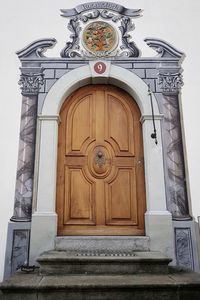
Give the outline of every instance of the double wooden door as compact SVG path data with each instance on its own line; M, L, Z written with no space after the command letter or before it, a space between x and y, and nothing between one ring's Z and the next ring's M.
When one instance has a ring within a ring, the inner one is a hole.
M140 111L134 100L125 92L117 88L107 85L92 85L81 88L71 95L64 103L61 109L60 116L61 121L59 127L57 185L58 235L144 235L145 190L144 185L144 172L143 155L142 134L140 120Z

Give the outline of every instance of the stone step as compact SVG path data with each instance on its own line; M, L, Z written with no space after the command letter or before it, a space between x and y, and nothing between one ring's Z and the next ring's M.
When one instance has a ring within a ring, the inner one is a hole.
M67 236L65 237L55 237L55 250L78 251L81 253L81 251L110 251L132 252L133 251L150 251L150 238L146 236Z
M33 274L24 274L20 272L16 274L8 280L0 284L0 299L5 300L51 300L55 299L60 300L131 300L162 300L185 300L189 299L196 300L200 300L200 275L190 272L175 272L163 275L142 274L132 275L103 275L105 276L100 275L51 276L43 276L35 273Z
M137 274L145 273L158 274L166 274L168 271L168 265L171 259L163 255L159 252L154 252L150 251L142 252L143 251L129 253L115 252L111 254L107 252L103 253L85 252L84 254L82 251L80 256L79 252L60 251L53 250L43 253L37 260L40 265L40 273L44 275L48 275L55 274L59 275L68 274Z

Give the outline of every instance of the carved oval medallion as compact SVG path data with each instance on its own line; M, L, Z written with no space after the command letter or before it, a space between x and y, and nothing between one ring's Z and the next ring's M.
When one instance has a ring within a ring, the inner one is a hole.
M97 145L89 152L88 157L88 164L89 170L94 177L99 178L105 178L110 173L111 167L111 156L108 150L105 146L99 145Z
M83 35L83 44L86 49L90 52L98 56L101 55L107 54L109 53L116 48L117 42L117 35L115 29L109 23L101 21L91 22L84 30Z

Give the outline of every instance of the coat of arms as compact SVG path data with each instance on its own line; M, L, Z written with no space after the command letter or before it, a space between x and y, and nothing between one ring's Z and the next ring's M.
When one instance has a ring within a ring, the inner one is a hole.
M101 21L91 22L84 30L83 35L83 42L84 46L89 52L98 56L104 55L109 53L116 48L117 42L117 35L115 29L109 23Z

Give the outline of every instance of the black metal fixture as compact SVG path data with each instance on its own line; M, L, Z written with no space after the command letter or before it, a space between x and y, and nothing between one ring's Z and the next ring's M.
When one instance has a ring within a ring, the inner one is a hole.
M158 144L157 135L155 123L155 120L154 111L152 97L152 92L150 88L150 84L148 84L148 94L150 97L150 99L152 114L153 130L153 133L151 134L151 138L155 140L155 144L157 145Z
M31 266L27 264L28 265L22 265L20 269L22 270L20 271L27 273L31 273L35 271L35 269L38 269L40 267L37 267L34 265Z
M38 269L40 268L34 265L30 265L29 262L29 260L30 256L29 258L30 252L30 235L29 237L29 243L28 252L27 259L26 263L20 266L20 270L23 272L27 273L31 273L35 271L37 269Z

